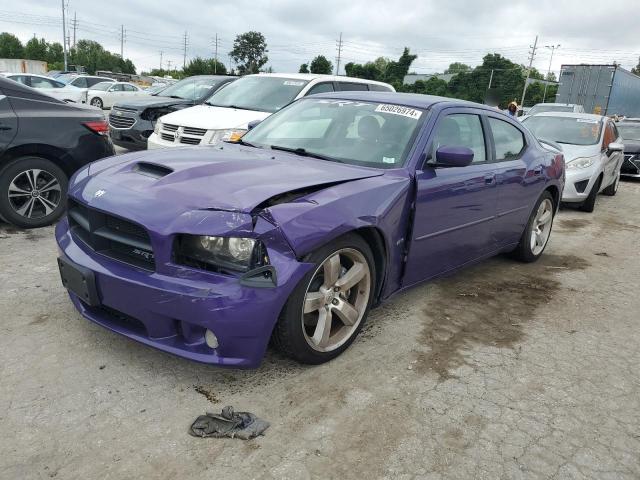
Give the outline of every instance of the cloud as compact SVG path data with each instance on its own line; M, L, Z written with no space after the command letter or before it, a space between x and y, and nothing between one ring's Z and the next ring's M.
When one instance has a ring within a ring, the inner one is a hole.
M296 71L301 63L310 61L315 55L323 54L335 62L337 37L343 32L342 64L349 61L363 62L381 56L398 57L405 45L419 55L412 69L421 72L443 71L450 62L459 61L476 66L488 52L501 53L516 62L526 63L535 35L540 34L539 45L562 44L554 57L553 70L557 71L562 63L609 63L616 61L631 69L638 61L636 0L619 0L614 2L567 0L539 0L535 2L523 0L450 0L446 2L431 0L353 0L349 2L334 0L314 1L274 0L263 2L243 0L228 1L186 0L182 2L154 0L113 0L105 4L70 0L70 17L76 11L79 23L77 37L97 40L110 50L118 53L120 47L118 33L121 24L128 30L124 56L132 59L139 70L157 67L163 51L163 61L171 60L173 65L183 65L182 35L188 31L187 57L213 55L213 36L219 34L219 58L226 63L236 34L257 29L267 37L270 65L277 71ZM23 24L13 20L9 10L0 10L0 30L16 33L24 41L34 34L60 42L61 26L22 18ZM44 0L22 0L19 11L52 19L60 18L60 8ZM550 51L541 47L533 61L539 70L547 70Z

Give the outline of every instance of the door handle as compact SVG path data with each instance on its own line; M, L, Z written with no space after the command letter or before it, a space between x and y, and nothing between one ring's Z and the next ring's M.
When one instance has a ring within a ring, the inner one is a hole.
M495 174L489 174L489 175L484 176L485 184L490 185L494 183L496 178Z
M7 126L3 126L1 123L0 126L0 131L5 131L13 129L11 128L13 127Z

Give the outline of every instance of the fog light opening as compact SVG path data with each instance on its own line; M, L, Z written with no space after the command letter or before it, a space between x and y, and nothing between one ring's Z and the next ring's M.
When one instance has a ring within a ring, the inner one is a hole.
M214 333L211 330L207 329L205 333L205 341L208 346L213 349L217 349L219 345L218 340Z

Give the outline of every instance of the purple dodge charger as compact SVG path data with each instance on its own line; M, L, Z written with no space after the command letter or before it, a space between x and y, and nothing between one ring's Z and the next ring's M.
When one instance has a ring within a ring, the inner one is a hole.
M241 140L216 146L133 153L92 163L71 178L67 215L56 228L61 277L75 307L89 320L142 343L196 361L232 367L258 367L271 337L277 347L301 363L318 364L336 357L352 343L362 327L370 308L402 290L505 251L525 262L536 261L547 244L564 183L564 160L561 154L545 149L524 127L499 112L482 105L439 97L389 93L353 93L318 94L295 102L251 129Z

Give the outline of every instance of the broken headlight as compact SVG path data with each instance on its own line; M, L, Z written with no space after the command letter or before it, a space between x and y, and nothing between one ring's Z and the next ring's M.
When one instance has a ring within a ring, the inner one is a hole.
M252 238L208 236L182 234L177 237L174 246L174 259L177 263L206 270L224 272L230 271L235 272L245 272L269 263L265 247L260 241Z

